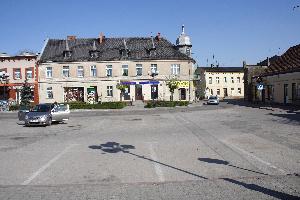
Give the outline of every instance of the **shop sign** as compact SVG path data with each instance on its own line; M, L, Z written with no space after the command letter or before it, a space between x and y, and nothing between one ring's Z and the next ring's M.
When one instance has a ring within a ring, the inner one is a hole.
M138 83L134 82L121 82L122 85L136 85Z
M179 88L189 88L189 81L177 81L178 87Z
M159 81L142 81L144 82L140 82L138 83L142 85L145 84L158 85L159 83Z

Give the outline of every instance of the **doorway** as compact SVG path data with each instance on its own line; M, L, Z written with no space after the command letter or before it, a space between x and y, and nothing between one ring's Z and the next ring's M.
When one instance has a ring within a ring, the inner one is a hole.
M186 89L185 88L181 88L179 89L180 95L180 100L186 100Z
M151 99L157 99L158 97L158 85L151 85Z
M223 88L224 96L225 97L229 96L228 95L227 88Z
M288 102L288 84L284 84L284 104L287 104Z
M136 85L135 86L135 100L143 100L142 89L142 85L138 84Z

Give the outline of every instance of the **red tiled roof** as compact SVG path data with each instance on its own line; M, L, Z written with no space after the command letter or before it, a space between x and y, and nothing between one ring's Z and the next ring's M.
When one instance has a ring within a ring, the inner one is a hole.
M265 76L267 75L271 75L285 73L297 71L300 71L300 44L297 45L289 48L285 53L278 57L274 60L270 62L270 66L268 67L263 75Z

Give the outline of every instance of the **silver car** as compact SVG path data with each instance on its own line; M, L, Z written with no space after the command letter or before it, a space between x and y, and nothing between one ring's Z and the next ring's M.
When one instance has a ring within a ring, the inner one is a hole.
M59 104L61 105L49 104L38 104L32 109L24 115L25 126L38 125L50 126L53 122L60 122L67 121L69 118L69 113L70 113L69 109L69 105ZM19 115L19 120L23 120L20 118L23 115Z
M208 99L207 104L210 105L212 104L217 105L219 104L219 100L218 96L210 96Z

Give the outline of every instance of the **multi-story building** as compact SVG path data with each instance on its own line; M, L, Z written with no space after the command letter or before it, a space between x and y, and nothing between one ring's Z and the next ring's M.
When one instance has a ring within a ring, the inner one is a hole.
M19 105L21 99L20 95L20 91L26 78L31 86L33 98L34 103L38 103L38 82L37 84L38 75L36 65L37 55L26 52L21 54L16 56L10 56L4 53L0 54L0 70L1 74L6 74L5 79L2 75L0 82L0 99L8 100L13 101Z
M243 67L199 67L196 71L196 75L200 76L201 81L205 81L205 96L206 98L210 96L211 95L216 95L220 97L221 98L243 98L244 96L244 71Z
M120 91L117 85L124 85L128 86L125 90L123 100L127 101L159 99L160 100L170 100L171 95L166 82L175 77L179 82L179 88L174 95L174 100L194 100L194 90L192 82L194 71L194 65L195 61L191 58L191 46L190 38L184 32L184 26L175 46L170 42L159 34L155 37L148 37L140 38L136 37L126 38L107 38L102 34L97 38L77 38L74 36L68 36L66 40L52 39L47 40L39 58L39 92L40 102L65 102L76 101L95 102L99 101L104 102L121 100Z

